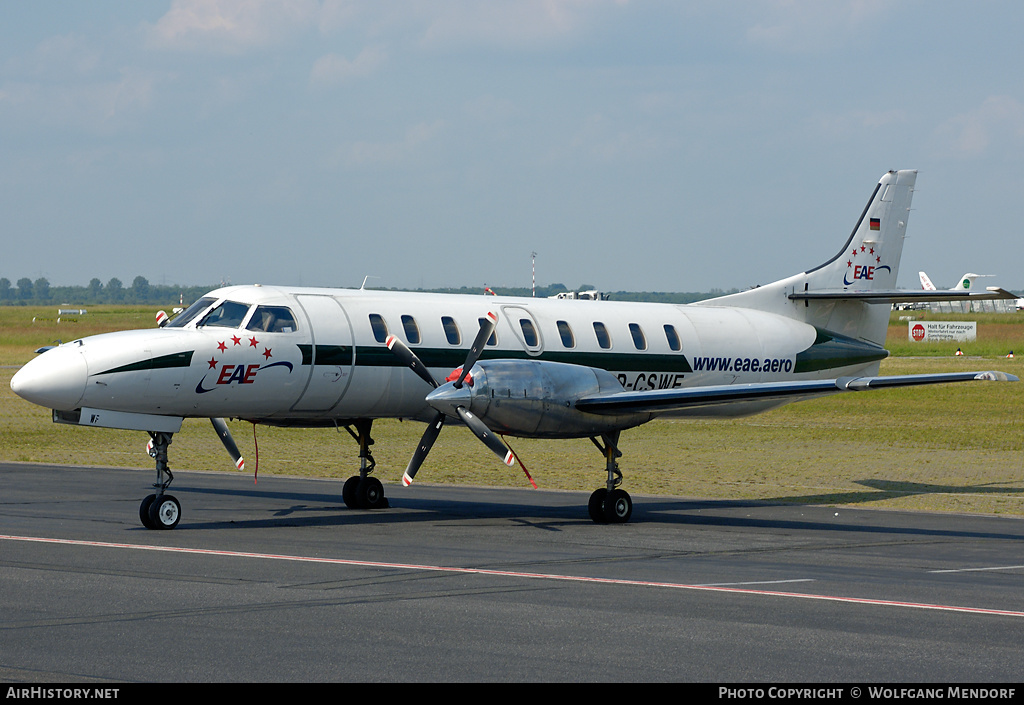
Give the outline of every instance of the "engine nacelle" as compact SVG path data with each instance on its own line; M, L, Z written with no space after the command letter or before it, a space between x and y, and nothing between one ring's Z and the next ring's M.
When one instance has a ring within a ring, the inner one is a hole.
M479 418L495 433L531 438L568 438L593 436L642 424L653 416L648 413L634 413L606 415L582 412L576 409L575 402L585 395L622 391L622 385L615 376L604 370L576 365L536 360L484 360L474 365L462 388L455 388L453 383L442 385L426 397L432 407L457 418L456 407L463 406Z

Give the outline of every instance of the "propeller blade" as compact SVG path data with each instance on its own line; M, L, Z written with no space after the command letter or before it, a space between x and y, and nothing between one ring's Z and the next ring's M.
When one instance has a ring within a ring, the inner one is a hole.
M216 432L222 443L234 461L237 469L243 470L245 466L244 460L241 455L237 446L232 437L225 421L223 418L210 418L211 422Z
M412 482L421 465L439 434L444 423L445 415L439 412L428 425L407 467L402 479L404 485L409 486Z
M386 346L420 377L434 388L438 388L438 384L433 378L426 367L414 352L403 343L393 334L386 339Z
M455 388L461 388L466 377L473 366L478 361L487 342L494 331L497 321L497 315L492 312L488 312L486 317L481 320L480 329L475 339L465 362L462 368L462 372L454 383Z
M515 458L513 454L497 435L490 431L483 422L464 407L458 406L457 410L462 420L484 444L494 452L507 466L511 466L514 462Z
M427 427L407 467L402 479L404 485L409 486L436 440L444 424L446 413L438 411ZM481 319L480 330L475 339L460 373L454 383L455 389L461 389L470 370L479 358L496 325L498 315L489 311L485 319ZM483 442L509 466L514 462L514 456L506 447L483 423L460 405L457 410L463 420ZM420 377L436 389L440 388L427 368L413 351L393 335L389 335L385 342L388 348Z

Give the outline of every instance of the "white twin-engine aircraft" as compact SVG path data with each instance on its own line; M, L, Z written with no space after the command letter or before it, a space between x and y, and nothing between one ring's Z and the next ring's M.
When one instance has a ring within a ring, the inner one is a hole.
M589 498L589 513L595 522L627 522L633 501L621 487L619 432L660 416L729 417L761 412L789 402L849 391L970 380L1017 380L995 371L878 377L891 303L951 298L951 292L906 291L894 289L917 171L891 171L882 177L843 248L824 264L765 286L689 305L625 303L266 286L233 286L212 291L161 328L103 334L63 344L42 353L13 376L11 387L20 397L53 410L54 422L148 431L157 472L156 491L141 502L140 519L147 528L170 529L180 520L180 503L166 491L173 478L168 466L168 445L186 417L209 417L239 468L243 462L222 418L229 417L278 426L337 426L346 428L359 444L360 472L344 483L343 499L350 508L388 507L382 484L372 476L371 425L376 418L419 419L428 425L402 479L410 484L446 421L462 422L509 466L515 458L499 435L536 438L590 438L605 456L606 483ZM1008 291L960 292L963 298L1014 298Z

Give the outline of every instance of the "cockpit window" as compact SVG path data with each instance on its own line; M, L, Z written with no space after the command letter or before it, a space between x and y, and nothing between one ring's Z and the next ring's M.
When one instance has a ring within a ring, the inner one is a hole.
M245 330L255 331L291 333L298 329L292 312L289 308L281 306L273 306L259 305L256 309Z
M230 301L224 301L223 303L212 310L197 325L198 327L207 326L231 328L236 328L240 326L249 309L249 305Z
M217 300L212 297L203 297L192 304L184 311L176 316L168 323L166 327L183 327L194 319L203 312Z

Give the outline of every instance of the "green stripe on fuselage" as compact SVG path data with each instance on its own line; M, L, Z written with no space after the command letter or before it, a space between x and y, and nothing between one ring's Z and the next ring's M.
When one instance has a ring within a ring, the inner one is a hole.
M609 353L560 351L546 351L539 355L530 355L521 350L494 350L486 349L481 356L481 360L496 359L538 360L567 363L610 370L642 370L652 372L693 372L686 357L681 354ZM466 349L414 348L415 353L427 367L454 369L464 363L468 353ZM356 366L381 367L405 367L404 363L385 346L357 346L355 360ZM315 350L315 364L350 365L352 360L352 347L347 346L316 345ZM312 345L299 345L304 366L314 362Z
M124 365L94 374L98 375L111 374L123 372L139 371L185 367L190 367L194 351L186 351L142 360Z

